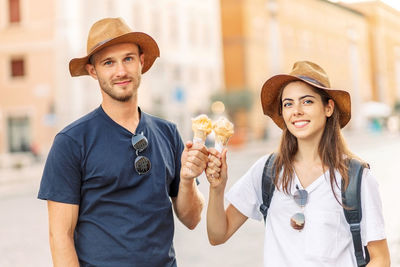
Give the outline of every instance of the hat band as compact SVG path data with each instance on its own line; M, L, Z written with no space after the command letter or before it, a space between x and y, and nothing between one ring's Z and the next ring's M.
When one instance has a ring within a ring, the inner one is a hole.
M95 49L104 44L113 39L114 38L110 38L105 40L104 40L98 43L94 46L91 48L93 49L91 49L89 54L95 50Z
M318 81L312 78L306 76L298 75L297 77L299 78L307 81L318 85L323 87L327 87Z

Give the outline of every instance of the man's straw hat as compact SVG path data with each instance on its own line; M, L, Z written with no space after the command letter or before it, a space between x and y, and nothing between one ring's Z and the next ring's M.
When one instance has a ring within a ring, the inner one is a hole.
M85 57L72 59L69 64L69 69L72 77L76 77L74 76L88 75L85 66L89 61L90 56L104 48L113 45L121 43L134 43L139 46L144 55L144 64L142 68L142 73L145 73L153 64L156 58L160 56L160 52L157 44L153 38L146 34L141 32L132 32L132 31L121 18L106 18L96 22L91 28L88 36L87 45L87 54Z
M281 89L289 83L296 81L302 81L318 89L324 90L335 102L335 108L339 109L340 119L340 125L342 129L349 121L351 117L351 103L350 94L343 90L337 90L330 88L330 83L326 72L319 66L313 62L305 61L299 61L294 64L292 71L288 74L282 74L273 76L264 83L261 93L261 100L264 114L269 116L281 128L283 128L285 123L281 115L281 100L279 97Z

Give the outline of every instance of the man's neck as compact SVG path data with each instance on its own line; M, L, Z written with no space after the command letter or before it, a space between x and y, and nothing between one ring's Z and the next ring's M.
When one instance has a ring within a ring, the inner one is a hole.
M140 120L140 115L138 110L137 99L133 99L127 102L111 101L105 101L104 99L101 105L105 113L114 121L118 124L130 131L130 132L135 133L135 132Z

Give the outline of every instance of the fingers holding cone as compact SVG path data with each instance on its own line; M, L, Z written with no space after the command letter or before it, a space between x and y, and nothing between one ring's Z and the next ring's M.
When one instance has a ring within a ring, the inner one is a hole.
M222 153L219 153L216 149L212 148L210 150L209 159L205 173L206 173L207 180L209 181L211 187L218 187L221 185L225 186L226 185L227 175L227 171L226 156L227 150L223 149Z

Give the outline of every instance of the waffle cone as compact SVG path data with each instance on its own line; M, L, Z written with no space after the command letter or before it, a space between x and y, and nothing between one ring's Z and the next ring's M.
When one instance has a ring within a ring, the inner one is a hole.
M219 143L224 146L226 146L228 142L230 137L225 136L221 135L216 135L215 137L215 141Z
M194 139L200 139L204 141L206 140L207 134L205 131L200 130L196 130L195 132L194 130Z

